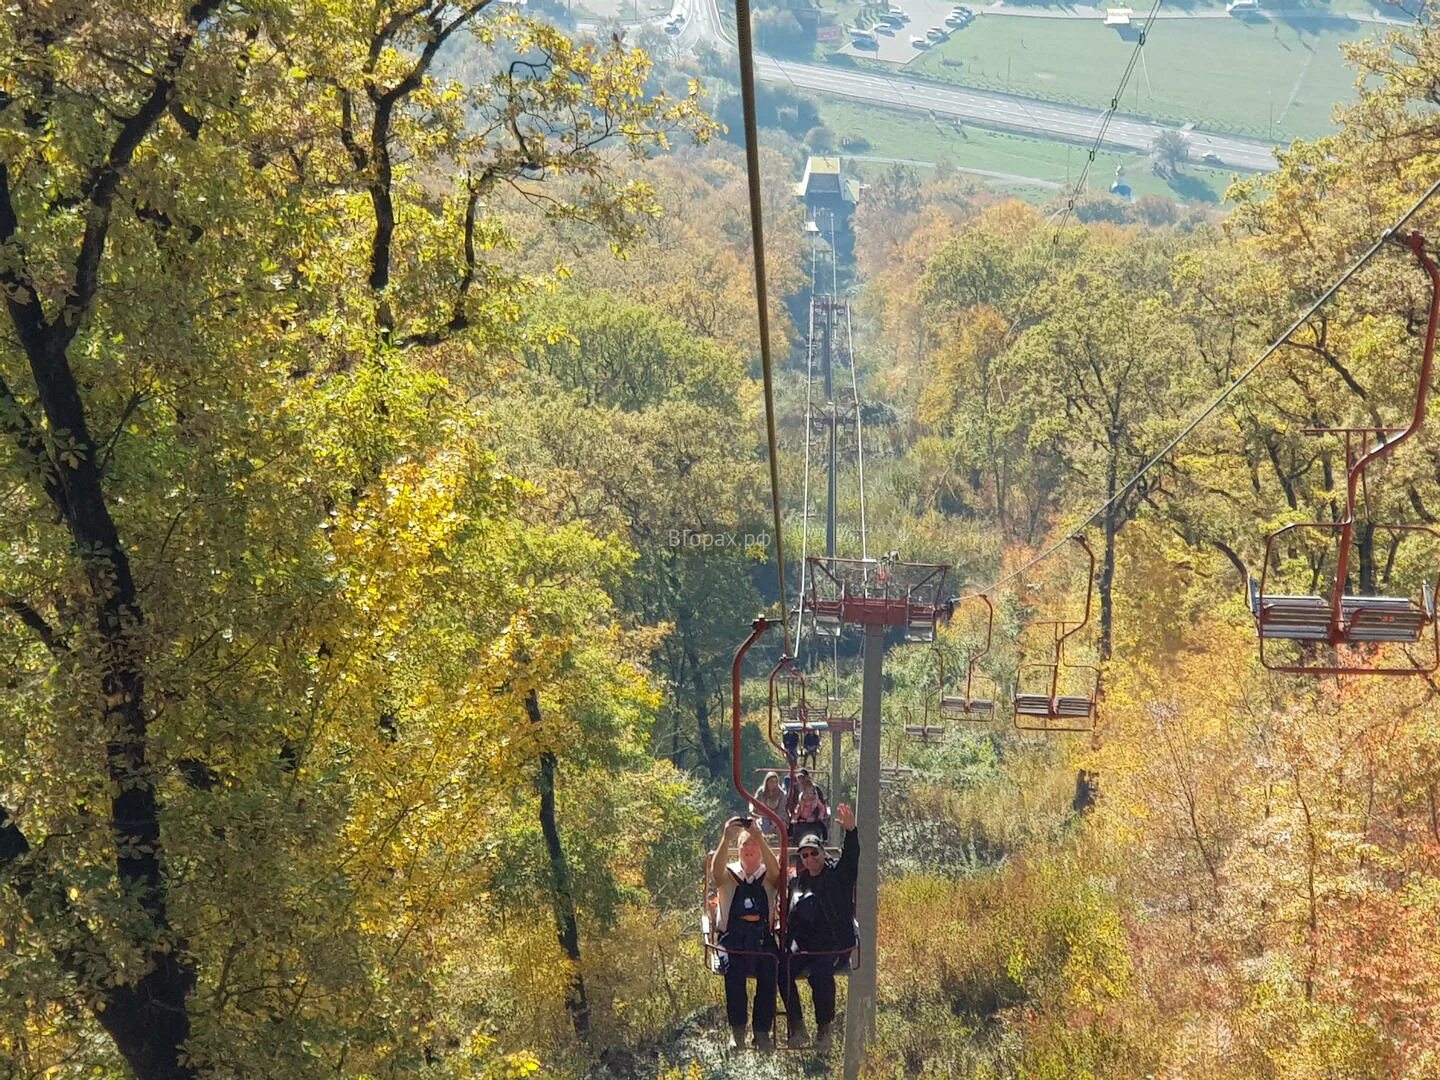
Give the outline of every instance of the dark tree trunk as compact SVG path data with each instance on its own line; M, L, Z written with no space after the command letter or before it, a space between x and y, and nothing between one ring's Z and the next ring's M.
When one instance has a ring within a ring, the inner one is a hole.
M1358 556L1359 595L1374 595L1377 591L1377 580L1375 552L1375 525L1369 521L1357 524L1355 531L1355 545Z
M67 351L92 310L103 279L102 266L114 208L135 153L174 103L178 80L200 26L219 8L219 0L200 0L188 9L184 26L171 41L136 110L121 122L108 154L80 199L85 222L65 306L48 316L21 260L8 259L0 270L0 287L15 339L28 361L43 422L33 417L0 378L0 428L32 465L55 514L66 528L86 578L98 644L95 674L105 732L105 769L112 786L111 817L117 885L140 908L132 926L133 944L147 960L145 973L135 981L112 985L100 945L83 955L63 947L56 954L95 1004L95 1017L140 1080L182 1080L197 1074L180 1060L190 1029L188 998L196 977L183 939L170 932L158 798L148 754L148 722L144 705L145 673L136 636L144 621L129 560L104 493L98 450ZM0 810L0 869L17 871L10 884L23 903L68 913L68 902L29 872L29 845L13 817ZM8 246L21 226L7 168L0 163L0 245ZM67 433L68 453L53 455L41 431ZM40 637L53 650L54 637Z
M577 1035L583 1040L589 1037L589 1006L583 976L580 967L581 958L576 911L568 861L561 842L556 815L555 784L557 761L555 754L547 750L540 755L540 765L536 786L540 799L539 817L551 870L552 904L559 942L574 967L574 973L566 993L566 1007ZM542 719L537 692L531 689L525 700L527 714L532 724L539 725Z
M721 778L727 774L729 765L726 749L717 740L710 722L709 709L709 698L702 668L692 646L686 641L686 655L691 674L692 688L695 698L697 731L706 768L712 778Z

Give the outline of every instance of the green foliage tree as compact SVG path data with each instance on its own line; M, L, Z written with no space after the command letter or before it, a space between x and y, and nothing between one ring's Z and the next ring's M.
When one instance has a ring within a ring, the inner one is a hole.
M493 257L508 241L491 201L530 200L556 219L591 221L623 245L654 209L646 186L620 178L606 144L642 154L677 131L707 133L695 101L644 97L648 59L619 45L578 45L550 28L468 5L317 5L253 11L201 0L182 11L141 0L95 14L72 4L0 13L0 273L9 330L0 342L0 406L5 444L4 646L13 663L0 756L0 875L29 918L11 927L27 960L7 983L6 1040L27 1039L40 1023L56 1055L98 1023L129 1068L146 1079L223 1071L256 1075L404 1072L451 1047L458 1068L490 1044L440 997L435 975L446 918L464 919L489 871L480 806L510 775L539 759L542 818L555 762L587 729L567 730L587 693L586 715L625 714L643 729L649 698L601 599L625 555L579 528L550 534L517 514L531 496L497 473L465 403L464 381L488 377L486 359L506 347L527 282ZM467 88L430 77L437 55L469 34L489 58L486 78ZM552 844L557 923L568 952L575 910ZM562 977L577 1030L584 1031L579 979Z

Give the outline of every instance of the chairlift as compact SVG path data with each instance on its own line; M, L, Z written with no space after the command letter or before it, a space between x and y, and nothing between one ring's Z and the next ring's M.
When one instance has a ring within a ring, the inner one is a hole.
M945 720L959 720L987 722L994 717L996 692L994 682L979 669L980 659L988 653L992 643L994 616L993 604L987 595L981 594L974 598L984 602L987 612L985 639L982 646L968 650L963 693L946 693L944 654L937 652L940 717Z
M952 605L941 598L948 566L904 563L895 551L882 558L849 559L809 556L809 595L806 604L811 613L816 635L837 638L845 625L903 627L907 642L933 642L938 621L949 616Z
M1422 580L1418 597L1348 594L1351 553L1355 545L1357 497L1363 489L1368 497L1367 470L1420 430L1426 414L1440 310L1440 269L1427 253L1424 237L1416 231L1396 240L1411 250L1430 280L1431 292L1427 327L1412 416L1407 426L1400 428L1307 428L1305 434L1344 436L1346 458L1346 502L1343 516L1338 521L1293 523L1269 535L1260 577L1248 581L1249 603L1256 622L1261 663L1270 670L1298 674L1411 675L1433 673L1440 665L1440 638L1436 629L1436 586L1440 581ZM1279 566L1278 546L1283 539L1293 541L1308 533L1338 536L1337 562L1328 595L1270 593L1267 586L1272 565ZM1428 626L1431 645L1419 659L1405 649L1409 665L1347 663L1340 648L1362 647L1370 654L1388 644L1411 645L1422 642ZM1405 534L1418 533L1440 539L1440 531L1423 525L1375 523L1375 528L1400 538ZM1274 660L1266 651L1266 642L1277 640L1299 642L1299 659ZM1311 660L1319 644L1329 644L1334 660Z
M793 774L799 754L802 736L809 724L809 714L805 677L791 657L783 656L771 671L768 683L767 739L782 755ZM777 727L780 733L780 741L775 740Z
M906 721L903 728L905 736L929 746L933 741L942 737L946 730L943 726L931 723L931 698L927 695L917 716L916 710L910 706L903 706L902 711Z
M912 767L905 766L902 761L903 748L906 741L905 736L894 739L895 755L893 763L883 761L879 769L881 783L893 783L907 778L913 775L915 771ZM903 708L903 713L908 717L911 711L908 706Z
M1031 624L1031 629L1045 627L1052 633L1050 663L1024 663L1023 656L1018 669L1013 705L1015 727L1019 730L1050 734L1087 732L1094 729L1100 685L1100 670L1094 665L1071 664L1065 660L1065 643L1088 624L1091 612L1095 570L1095 554L1082 536L1077 534L1068 538L1080 546L1088 558L1089 571L1084 612L1079 620L1043 620ZM1062 682L1070 686L1084 686L1085 693L1061 693Z
M839 959L848 955L850 963L839 965L834 974L841 978L860 966L859 927L854 925L854 947L830 952L741 952L725 949L719 943L713 882L708 871L703 872L701 931L702 945L708 967L713 973L722 974L722 950L738 956L764 957L777 964L777 988L784 985L786 973L794 966L824 958ZM731 680L732 786L750 806L755 817L767 819L775 826L779 843L778 861L783 868L790 865L788 821L758 800L757 794L746 786L741 775L741 669L745 656L772 624L762 617L753 622L751 633L738 650L732 663ZM779 662L770 674L771 740L773 744L773 720L778 709L803 705L803 677L787 657ZM777 895L777 940L782 946L786 939L791 889L794 872L792 867ZM777 1033L780 1018L786 1016L783 995L777 1003ZM796 699L797 682L800 699ZM800 1049L786 1045L783 1049Z

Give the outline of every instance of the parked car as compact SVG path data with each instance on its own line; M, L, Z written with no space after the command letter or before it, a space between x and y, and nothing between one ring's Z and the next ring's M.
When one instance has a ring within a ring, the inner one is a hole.
M873 29L876 34L891 36L895 35L897 28L891 24L882 22L877 24Z
M671 20L664 23L664 33L671 35L678 35L682 28L679 22Z
M957 5L951 8L951 15L958 15L963 17L967 20L974 17L974 13L972 9L967 6L961 5Z
M949 31L942 26L933 26L927 30L926 37L932 41L937 42L946 40L949 35Z
M931 45L931 41L923 37L914 36L910 38L910 43L914 48L921 49L928 49Z
M954 28L960 28L966 25L967 20L962 16L952 14L944 20L946 26Z

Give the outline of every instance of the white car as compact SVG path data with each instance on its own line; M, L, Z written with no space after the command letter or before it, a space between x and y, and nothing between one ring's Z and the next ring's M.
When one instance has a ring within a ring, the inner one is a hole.
M933 26L927 30L926 36L932 41L937 42L946 40L949 35L949 31L943 27L939 26Z
M917 49L928 49L931 45L930 41L923 37L914 36L910 38L910 44Z

